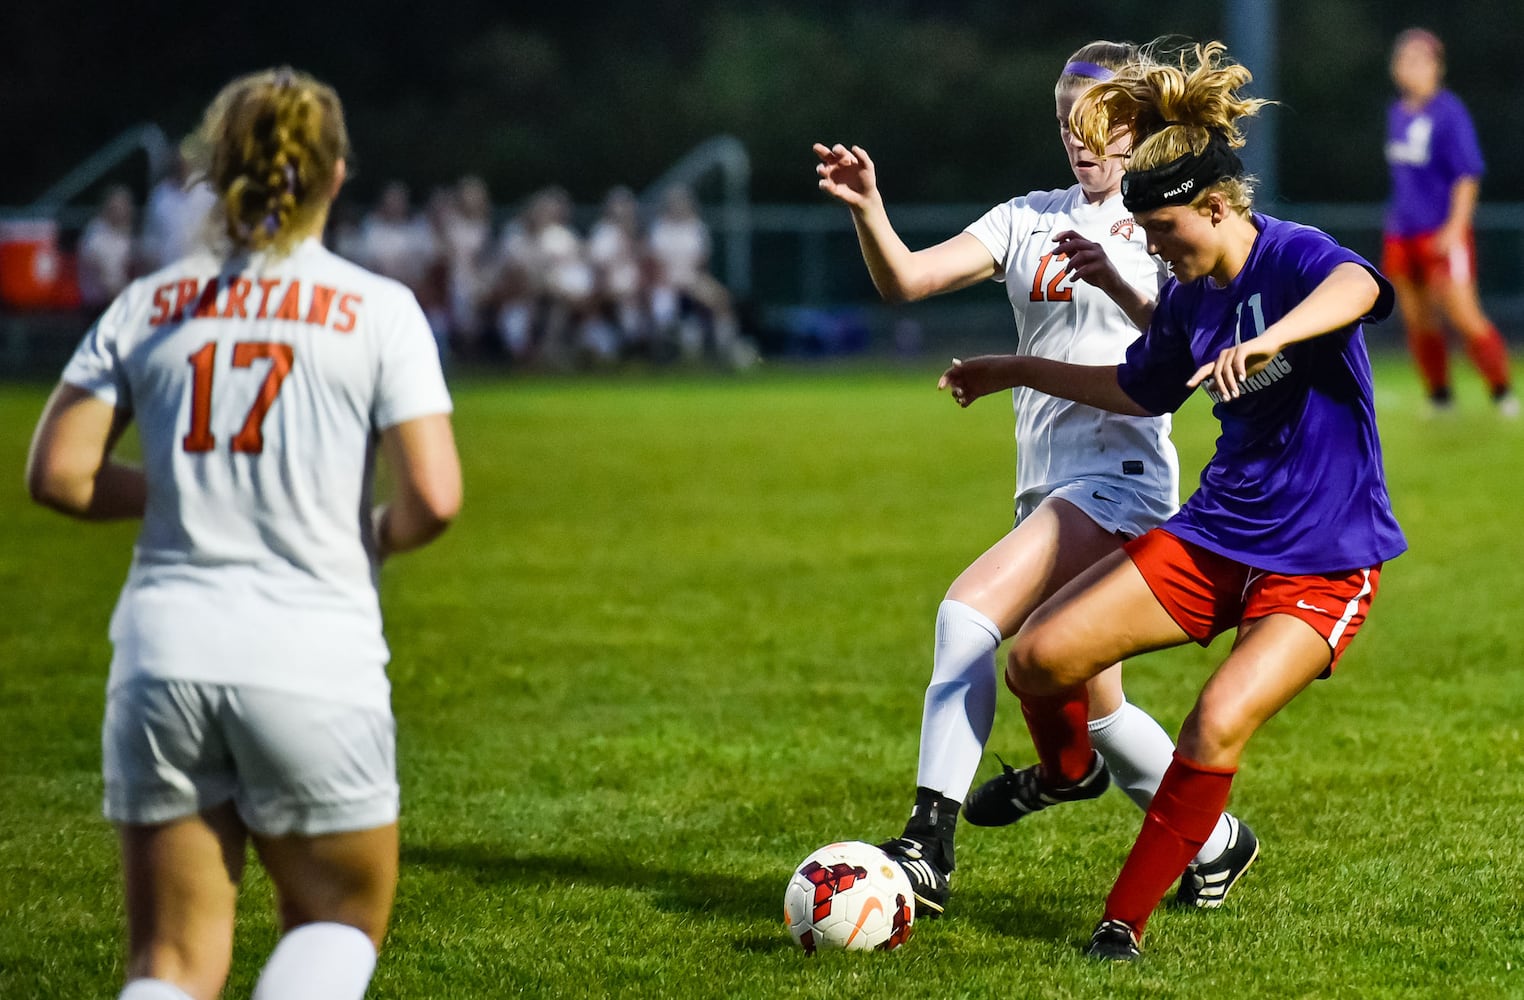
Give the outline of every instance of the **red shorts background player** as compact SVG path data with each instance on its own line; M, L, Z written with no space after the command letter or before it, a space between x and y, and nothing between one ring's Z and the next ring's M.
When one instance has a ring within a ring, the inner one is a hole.
M1447 323L1463 337L1468 353L1485 380L1501 415L1516 418L1520 406L1512 393L1505 341L1483 311L1478 294L1472 223L1484 164L1472 120L1458 97L1443 87L1444 51L1440 39L1424 29L1409 29L1396 37L1390 70L1400 96L1389 108L1385 152L1393 183L1386 221L1382 269L1393 284L1411 350L1433 407L1440 412L1453 405L1444 328Z

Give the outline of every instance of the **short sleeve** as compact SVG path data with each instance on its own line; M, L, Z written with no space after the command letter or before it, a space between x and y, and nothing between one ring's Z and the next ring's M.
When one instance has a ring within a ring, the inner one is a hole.
M1438 144L1437 154L1451 178L1472 177L1480 178L1485 173L1485 163L1472 119L1460 99L1452 97L1446 104L1446 113Z
M401 291L397 297L393 322L380 352L378 387L372 410L372 424L381 431L418 417L452 412L452 404L444 378L438 348L424 313L411 292Z
M1118 383L1125 393L1142 408L1155 415L1175 412L1195 391L1186 384L1198 367L1190 349L1190 330L1179 323L1172 292L1180 287L1172 283L1163 290L1147 331L1129 345L1125 359L1117 370Z
M1354 263L1364 268L1378 283L1378 299L1361 321L1378 322L1387 318L1394 308L1395 294L1390 281L1373 265L1358 254L1340 244L1330 236L1318 230L1304 227L1300 229L1280 248L1283 256L1294 262L1298 279L1298 293L1301 298L1308 296L1341 264Z
M119 338L123 317L127 311L125 294L113 301L87 332L63 370L62 381L80 388L119 409L131 409L131 397L120 357Z
M1018 201L1013 200L994 207L977 220L966 227L964 231L979 240L990 254L997 266L994 280L1004 283L1013 242Z

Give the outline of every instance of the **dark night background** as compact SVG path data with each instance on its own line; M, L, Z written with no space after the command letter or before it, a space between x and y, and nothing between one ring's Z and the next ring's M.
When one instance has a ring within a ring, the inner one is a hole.
M874 153L893 201L987 203L1066 180L1052 126L1051 83L1066 54L1093 37L1145 40L1165 33L1221 38L1225 29L1221 2L1120 0L1090 6L983 0L738 4L653 0L640 4L508 4L484 2L271 5L167 2L148 5L61 1L5 5L0 24L7 54L0 62L0 205L23 206L122 128L154 121L175 137L191 127L216 88L237 73L287 61L332 82L346 102L359 168L350 195L367 200L391 176L423 189L473 171L485 177L500 205L553 181L587 204L616 182L642 187L696 143L719 132L738 136L751 153L755 201L813 202L812 140L859 141ZM1524 133L1515 114L1524 91L1517 65L1524 24L1518 2L1444 5L1410 0L1282 0L1280 85L1281 195L1292 202L1380 201L1387 190L1381 147L1389 41L1402 28L1417 23L1439 32L1450 48L1450 84L1472 107L1489 165L1483 201L1524 201Z

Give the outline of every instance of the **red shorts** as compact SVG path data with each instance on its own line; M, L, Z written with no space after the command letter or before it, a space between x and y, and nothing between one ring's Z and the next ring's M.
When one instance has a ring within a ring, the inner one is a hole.
M1439 253L1434 247L1436 233L1432 232L1408 236L1401 236L1389 233L1384 236L1381 271L1391 278L1405 278L1415 284L1433 286L1448 283L1475 283L1477 279L1475 257L1475 242L1473 232L1468 229L1465 238L1446 253Z
M1327 676L1363 623L1376 592L1381 566L1329 574L1285 575L1259 570L1181 539L1159 528L1124 544L1124 548L1167 613L1191 639L1204 646L1222 632L1273 614L1289 615L1308 623L1331 647L1331 658Z

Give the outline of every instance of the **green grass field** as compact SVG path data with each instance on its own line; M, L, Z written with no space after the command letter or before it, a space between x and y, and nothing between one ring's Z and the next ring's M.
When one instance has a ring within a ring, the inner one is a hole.
M1009 404L996 398L963 413L929 388L937 371L771 370L745 380L636 375L628 379L464 380L455 397L468 494L462 519L434 548L389 563L384 575L404 796L402 880L391 934L370 995L378 998L579 997L1524 997L1524 737L1524 579L1518 570L1524 427L1497 421L1464 371L1460 412L1445 421L1420 420L1416 382L1403 362L1378 365L1389 481L1413 551L1388 566L1370 622L1333 679L1305 693L1251 743L1232 803L1265 842L1262 859L1222 911L1156 915L1141 965L1102 968L1079 953L1141 818L1121 794L1044 814L1004 830L964 829L949 919L919 924L909 946L893 954L803 956L781 925L781 894L792 865L821 843L896 835L910 803L932 620L949 580L1009 524L1012 477ZM0 594L0 998L113 996L121 981L122 921L114 835L99 815L98 732L107 659L106 620L127 566L134 527L77 525L26 503L19 470L45 388L0 386ZM1129 668L1129 696L1175 729L1222 647L1156 653ZM276 935L267 881L251 869L229 997L246 996ZM1199 398L1176 421L1188 481L1209 453L1214 426ZM1003 696L992 747L1025 762L1032 753L1013 700Z

